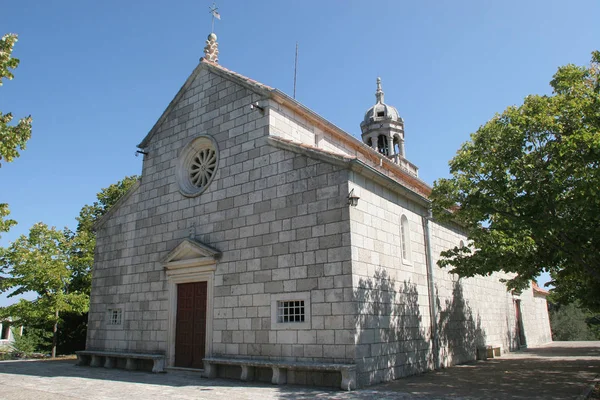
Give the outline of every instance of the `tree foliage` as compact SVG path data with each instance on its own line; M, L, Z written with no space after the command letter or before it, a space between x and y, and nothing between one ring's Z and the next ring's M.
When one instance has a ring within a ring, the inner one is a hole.
M2 165L2 161L11 162L15 158L19 156L21 150L25 149L25 145L31 136L31 128L32 120L31 116L20 119L16 125L11 125L13 117L12 113L3 114L0 110L0 168ZM19 59L12 57L13 47L17 40L17 35L13 34L7 34L0 38L0 86L3 86L3 79L11 80L14 76L13 71L19 65ZM11 219L5 219L10 213L7 203L0 203L0 233L6 232L17 223Z
M4 203L0 203L0 233L9 231L9 229L17 223L15 220L7 218L10 214L10 211L8 207L8 204Z
M13 305L0 309L0 316L6 318L11 317L14 323L27 326L42 326L50 324L54 327L53 356L56 354L57 330L61 312L72 312L81 313L86 311L89 306L89 296L85 293L70 288L71 276L70 259L72 244L72 239L62 231L49 227L42 223L38 223L32 227L28 236L22 235L0 254L0 272L5 276L0 281L0 292L9 292L8 297L16 296L29 292L37 293L37 298L32 301L22 299Z
M4 114L0 111L0 161L4 160L9 163L15 158L19 156L19 151L25 149L25 145L31 134L31 126L32 120L30 116L20 119L16 125L10 125L13 118L12 112ZM17 35L13 34L7 34L0 38L0 87L3 83L3 79L11 80L15 76L12 72L19 64L19 59L12 57L13 47L17 40Z
M523 289L543 271L551 272L555 295L563 304L577 300L585 307L600 310L600 124L600 52L594 51L590 67L570 65L560 67L550 83L554 94L547 96L529 95L521 106L512 106L480 127L462 147L450 162L451 178L436 180L432 195L434 211L436 218L458 222L467 230L471 246L451 249L442 253L439 266L452 266L453 272L463 276L486 275L499 271L517 274L506 282L509 288Z
M28 357L41 350L46 350L46 343L49 342L48 332L38 328L24 328L22 335L18 329L14 329L13 332L14 341L12 345L17 354L21 357Z
M575 303L563 305L553 305L549 312L553 340L558 341L571 341L594 340L600 339L597 332L592 329L588 321L593 318L593 314L588 311L581 308Z

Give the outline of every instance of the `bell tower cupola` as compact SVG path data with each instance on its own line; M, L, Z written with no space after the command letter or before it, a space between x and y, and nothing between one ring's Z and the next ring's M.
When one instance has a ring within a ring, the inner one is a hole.
M363 142L371 147L375 150L395 163L401 166L413 175L418 176L418 170L416 166L408 161L405 157L405 145L404 120L400 117L396 108L384 103L384 94L381 84L381 78L377 77L376 104L365 112L364 121L360 123Z

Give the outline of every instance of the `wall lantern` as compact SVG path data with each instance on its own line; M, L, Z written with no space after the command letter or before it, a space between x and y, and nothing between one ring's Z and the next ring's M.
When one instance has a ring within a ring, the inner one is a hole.
M350 192L348 196L348 204L351 206L356 207L358 203L359 198L361 198L358 195L354 194L354 187Z
M257 102L250 104L250 109L253 110L257 109L264 113L265 110L264 107L260 106L258 100Z

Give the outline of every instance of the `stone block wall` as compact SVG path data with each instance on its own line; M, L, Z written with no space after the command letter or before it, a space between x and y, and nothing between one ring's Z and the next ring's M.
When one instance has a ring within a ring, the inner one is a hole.
M364 386L424 371L432 367L430 343L430 319L424 244L424 234L421 216L424 210L395 193L372 182L354 173L351 177L351 186L360 197L358 205L350 209L352 253L352 267L354 295L357 306L356 359L359 385ZM403 214L409 220L411 257L408 262L402 261L400 219Z
M516 301L520 299L523 324L527 345L534 346L552 341L545 296L535 295L531 287L524 289L520 295L513 295L500 280L512 278L511 274L495 273L487 277L460 278L436 266L441 251L458 246L461 240L466 244L467 239L458 227L432 223L434 270L438 308L438 327L442 344L441 362L446 366L473 360L476 356L474 348L479 345L502 346L503 351L519 350L519 343L516 314ZM457 308L463 312L457 313Z
M533 289L529 288L521 293L521 309L523 317L523 325L528 347L535 347L552 341L552 336L547 303L545 295L536 293Z
M148 144L140 187L105 223L98 232L97 251L89 319L88 348L145 352L165 352L167 348L168 294L162 258L193 232L196 240L223 252L215 273L212 332L212 352L216 355L332 361L354 360L354 316L350 262L347 170L269 146L265 139L271 132L270 116L249 107L261 97L250 90L205 69L198 69L192 81ZM199 197L187 198L180 194L176 178L177 159L182 147L199 134L208 134L216 140L219 152L219 163L214 180ZM274 295L292 295L297 292L309 294L311 325L305 329L275 329L271 316ZM117 327L107 325L107 310L116 307L123 308L123 324Z
M250 227L249 235L236 240L237 248L225 253L218 264L215 281L213 353L264 358L332 361L353 360L353 338L349 330L354 328L350 266L349 229L347 199L347 171L286 151L265 147L272 159L279 159L277 174L265 180L265 189L252 193L261 200L251 204L253 211L247 218L258 218L254 226L247 224L240 228L245 231ZM308 293L310 302L310 326L299 329L277 329L272 318L273 301L276 295L294 301L296 294Z
M270 110L270 118L272 129L271 134L290 140L304 144L317 147L326 151L346 155L357 155L351 146L336 139L331 133L316 126L302 116L273 101L269 102ZM348 139L360 143L356 138L349 136Z
M168 317L168 292L161 259L193 231L197 239L222 251L228 269L230 260L246 264L238 243L254 235L254 226L268 217L254 210L254 204L263 200L261 190L277 191L267 183L278 172L279 164L270 156L271 148L265 152L265 139L268 134L268 118L248 106L261 97L250 90L198 66L147 146L140 186L112 215L98 231L87 342L88 348L145 352L165 352ZM210 135L216 140L219 152L219 163L214 180L199 197L186 198L179 192L176 174L179 153L190 140L202 134ZM107 325L107 310L120 307L123 312L121 326ZM219 274L224 275L230 271L221 269Z
M353 283L357 308L356 358L359 385L363 386L425 371L437 365L444 367L475 360L477 356L477 348L488 345L501 346L504 352L518 348L515 306L515 300L520 299L527 340L535 344L545 342L549 335L544 299L533 295L530 288L516 298L499 279L511 277L503 273L496 273L487 277L459 278L436 265L442 251L467 242L467 238L458 226L444 225L430 220L431 244L432 248L434 292L431 300L435 306L436 326L435 348L430 336L431 326L428 289L424 221L425 209L407 199L353 173L350 185L360 197L358 206L350 209ZM406 215L410 225L411 263L402 262L401 247L400 217Z
M467 246L467 238L458 226L444 225L432 221L431 226L433 263L434 267L435 297L438 319L438 331L440 343L440 362L443 367L475 360L477 355L477 347L488 345L501 346L504 352L515 348L516 332L516 319L513 298L500 279L508 275L501 273L495 273L487 277L460 278L456 275L449 272L449 268L442 269L436 266L442 251L459 246L461 241Z

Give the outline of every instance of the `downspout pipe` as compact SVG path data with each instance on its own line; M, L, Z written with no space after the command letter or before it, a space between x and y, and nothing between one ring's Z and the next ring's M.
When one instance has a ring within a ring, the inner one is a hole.
M435 297L434 274L432 248L430 223L433 218L431 208L428 208L427 215L422 217L423 221L425 238L427 274L430 316L432 349L433 355L434 369L441 369L440 360L439 337L437 323L437 310L435 302Z

